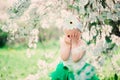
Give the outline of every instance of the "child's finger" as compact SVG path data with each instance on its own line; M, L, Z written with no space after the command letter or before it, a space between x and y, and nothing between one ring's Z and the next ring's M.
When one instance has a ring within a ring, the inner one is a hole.
M74 29L74 39L76 36L76 31Z
M74 35L73 39L77 38L76 37L76 33L74 31L73 35Z
M72 39L74 36L72 29L70 34L71 36Z
M77 34L77 33L75 31L74 36L75 38Z
M78 40L79 36L78 33L76 33L76 37Z
M70 38L67 36L65 36L65 42L69 44L70 44Z
M73 34L71 32L71 36L70 39L74 38L73 37Z
M73 34L75 38L75 33L73 33Z

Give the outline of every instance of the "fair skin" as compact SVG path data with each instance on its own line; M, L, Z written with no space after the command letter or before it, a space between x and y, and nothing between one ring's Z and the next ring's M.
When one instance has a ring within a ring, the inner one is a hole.
M65 35L61 40L60 46L61 50L60 51L62 60L65 61L67 61L69 59L70 55L70 51L75 48L80 47L78 46L83 45L83 43L80 37L82 33L77 29L71 29L73 30L68 29L70 30L64 30ZM72 55L72 60L75 62L79 61L83 56L85 53L85 51L80 51L79 54L72 54L71 57Z

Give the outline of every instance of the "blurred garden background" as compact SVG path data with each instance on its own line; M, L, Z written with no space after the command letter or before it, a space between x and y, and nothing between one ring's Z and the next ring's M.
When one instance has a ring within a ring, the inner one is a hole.
M50 72L54 70L57 64L60 60L59 48L59 39L63 34L62 30L63 26L64 20L68 14L68 13L72 13L77 16L80 21L82 22L83 26L83 39L86 43L89 47L90 46L96 50L99 54L96 54L92 56L89 56L89 58L93 58L89 61L96 67L98 75L100 78L100 80L120 80L120 1L118 0L0 0L0 80L50 80L49 76ZM100 44L103 43L105 44Z

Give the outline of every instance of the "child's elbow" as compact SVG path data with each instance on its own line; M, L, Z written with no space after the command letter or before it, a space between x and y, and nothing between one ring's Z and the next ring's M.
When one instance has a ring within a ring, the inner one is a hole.
M61 58L63 61L67 61L69 57L67 55L63 55L62 53Z
M81 55L79 54L72 54L72 59L74 62L78 62L81 58Z
M84 56L85 52L84 50L83 52L82 52L78 54L73 54L72 57L73 61L76 62L77 62Z
M75 62L77 62L81 59L77 56L73 56L75 57L72 57L72 60Z

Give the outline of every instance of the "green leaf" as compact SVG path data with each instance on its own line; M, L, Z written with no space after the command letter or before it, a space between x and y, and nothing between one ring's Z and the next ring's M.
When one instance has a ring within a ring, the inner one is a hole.
M91 3L90 6L91 10L93 10L93 5Z
M84 7L85 11L87 11L87 9L90 3L90 1L88 1L88 2Z
M107 43L109 43L113 41L109 38L111 37L106 36L105 39Z
M107 18L107 15L108 11L103 11L101 15L102 15L103 18Z
M67 6L70 8L71 8L75 7L72 5Z
M108 24L109 26L111 19L105 19L104 22L107 26Z
M114 80L118 80L118 76L115 72L114 76Z
M79 6L76 6L77 11L79 12L80 10Z
M106 0L101 0L101 5L102 3L103 8L106 8Z
M13 11L13 13L18 13L18 10L14 8Z
M98 17L97 18L97 24L100 25L101 25L102 22L100 21Z
M97 22L93 22L88 25L90 26L96 26L97 24Z

